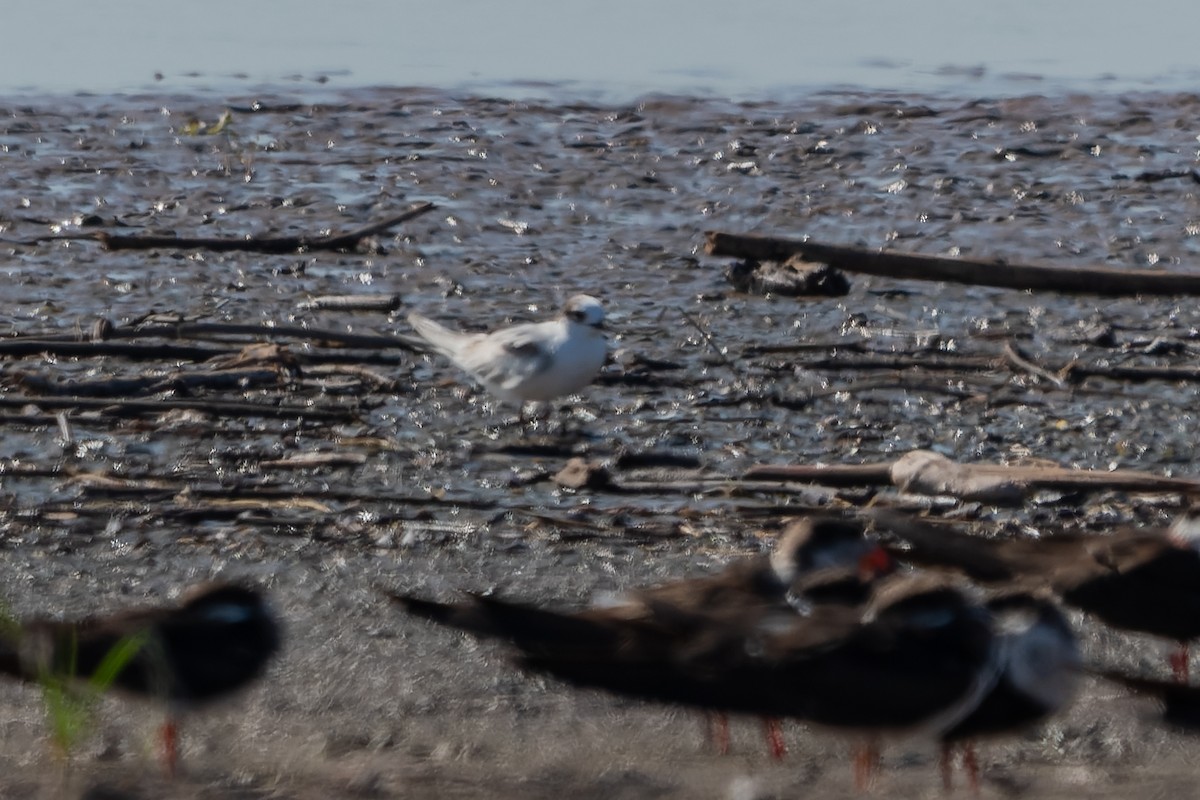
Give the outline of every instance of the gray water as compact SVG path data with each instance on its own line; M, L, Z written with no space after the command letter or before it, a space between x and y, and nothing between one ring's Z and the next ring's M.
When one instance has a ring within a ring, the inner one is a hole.
M427 3L368 0L335 6L310 0L211 0L189 4L128 0L101 4L77 0L8 4L0 31L0 93L125 92L148 89L224 92L264 86L303 89L375 86L421 86L491 92L508 96L567 95L614 101L649 93L710 94L734 98L784 97L834 86L992 96L1069 91L1191 90L1200 75L1193 34L1200 28L1200 8L1185 0L1119 1L982 4L934 0L859 0L825 4L751 0L733 4L701 0L579 2L567 4L528 0Z

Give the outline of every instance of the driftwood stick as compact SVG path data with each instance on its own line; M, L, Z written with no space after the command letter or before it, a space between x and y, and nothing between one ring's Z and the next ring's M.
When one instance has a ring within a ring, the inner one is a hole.
M1053 467L976 465L986 473L1007 474L1018 480L1024 481L1039 489L1075 491L1118 491L1164 493L1178 492L1190 494L1200 493L1200 479L1167 477L1133 470L1083 470L1060 467Z
M119 339L151 338L180 339L210 339L216 341L243 340L244 336L259 339L297 339L311 342L316 346L342 347L360 349L384 349L395 348L418 353L419 347L415 338L399 335L350 334L339 331L298 326L283 326L225 323L207 323L185 322L170 324L131 325L116 327L106 320L100 320L89 333L33 333L0 340L0 354L9 342L19 355L24 348L18 342L60 343L65 342L79 343Z
M395 293L386 295L328 295L318 296L297 304L300 309L316 309L325 310L389 312L398 309L401 304L401 297Z
M101 332L98 338L68 334L36 334L0 339L0 356L24 357L52 353L56 355L78 357L101 356L118 356L136 360L201 361L236 351L185 345L148 345L108 341L140 338L191 339L208 339L221 342L244 342L246 336L258 339L293 339L307 341L315 346L367 350L399 349L409 352L418 352L418 346L410 337L381 335L353 334L294 326L277 326L212 323L184 323L186 324L111 328L100 326ZM316 355L311 353L296 353L296 357L300 362ZM334 353L318 360L340 360Z
M315 364L305 367L304 372L306 377L323 376L336 376L353 378L360 383L368 383L381 390L393 390L399 382L393 377L381 374L359 364ZM302 380L302 384L307 383Z
M72 447L75 443L75 439L74 432L69 419L69 412L66 410L61 410L55 414L55 419L60 431L60 440L64 448Z
M1187 178L1200 185L1200 171L1196 170L1177 170L1169 169L1159 171L1145 172L1138 174L1134 179L1139 181L1151 183L1169 179L1180 178Z
M161 344L152 345L99 341L76 341L15 338L0 340L0 358L38 357L47 354L68 357L120 357L131 361L204 362L220 357L236 357L241 348L224 348ZM339 347L332 350L303 350L291 353L291 358L299 365L326 364L351 364L374 363L392 366L402 362L400 357L377 351L378 347L371 348L374 352Z
M925 493L959 495L954 488L972 481L988 482L998 485L1003 482L1005 493L1023 495L1036 490L1057 490L1090 492L1111 491L1200 494L1200 479L1167 477L1134 470L1088 470L1049 466L1012 466L985 464L959 464L937 454L921 450L909 452L893 462L855 465L755 465L743 472L742 479L759 480L801 481L837 486L897 484L901 489ZM909 467L919 463L923 465L921 475ZM930 483L939 483L936 492L930 489ZM924 466L935 466L938 470L924 470Z
M1160 366L1110 366L1088 365L1073 362L1064 367L1063 372L1069 380L1076 381L1089 377L1101 377L1119 381L1140 382L1155 380L1180 381L1200 381L1200 368L1183 366L1176 367Z
M840 339L825 341L793 342L782 344L749 344L744 347L743 353L747 355L767 355L828 350L851 353L865 353L869 352L865 344L861 340Z
M998 382L979 381L978 377L965 374L947 377L941 382L929 379L914 378L903 373L898 373L890 378L870 378L857 381L841 386L815 390L809 394L810 400L844 393L853 394L859 392L877 390L903 390L935 393L964 399L978 396L982 392L994 389ZM973 383L976 388L967 390L953 383Z
M992 372L1006 361L1010 366L1041 378L1061 389L1069 382L1078 382L1089 377L1102 377L1118 381L1141 382L1156 380L1189 382L1200 381L1200 367L1135 365L1123 366L1109 366L1098 364L1084 364L1073 360L1057 372L1038 366L1007 342L1001 353L997 356L947 355L928 356L917 354L883 354L851 350L851 355L789 360L788 364L815 371L865 371L886 370L895 371L918 369L933 372ZM779 354L788 352L780 349Z
M305 469L323 467L349 467L360 466L366 462L368 458L365 453L355 452L333 452L320 451L295 453L282 458L259 461L259 466L265 469Z
M328 236L251 237L245 238L192 238L168 236L142 235L131 236L97 232L90 237L101 243L106 250L147 249L202 249L216 252L239 251L279 254L301 251L351 251L365 238L380 233L432 210L436 207L433 203L426 202L413 205L402 213L382 221L343 234Z
M9 374L10 379L24 390L36 392L41 396L51 395L81 397L125 397L166 392L188 392L196 390L244 389L284 383L285 379L279 370L251 368L170 374L135 378L115 378L106 380L61 382L49 380L42 376L24 372Z
M530 518L534 520L561 528L592 531L598 536L606 536L619 535L619 532L610 531L606 526L594 521L553 514L543 511L531 509L514 509L513 513Z
M890 483L890 463L852 465L780 465L760 464L751 466L741 476L742 480L805 482L838 487L869 485L881 485Z
M219 355L229 355L233 350L181 345L147 345L104 342L28 339L20 337L9 339L0 339L0 357L24 357L48 354L70 357L118 356L132 360L173 361L185 361L202 362Z
M9 395L0 395L0 408L23 408L27 406L48 409L92 409L116 416L136 416L144 414L160 414L175 410L194 410L219 416L289 418L303 418L310 421L331 422L343 422L353 420L356 415L352 409L319 408L296 405L282 405L278 406L245 402L173 399L159 400L130 400L103 398L63 397L40 397Z
M900 279L940 281L1023 290L1035 290L1116 296L1143 294L1162 295L1200 295L1200 273L1182 273L1172 271L1099 267L1083 268L1009 263L1003 260L963 259L885 252L872 249L830 245L809 241L749 235L740 235L711 231L706 233L706 252L711 255L783 262L795 254L842 270Z
M810 370L824 370L828 371L847 370L888 370L892 371L918 368L923 370L960 372L971 371L994 371L998 365L998 358L986 356L929 356L917 354L870 354L841 357L828 357L805 360L797 360L792 363Z
M51 466L32 464L18 459L4 458L0 460L0 475L8 476L61 478L65 473L65 469L61 463Z
M76 476L75 480L91 495L125 497L138 497L151 502L170 500L186 488L188 497L197 501L213 499L224 501L247 500L261 502L298 504L328 501L332 502L395 505L442 506L448 508L464 508L490 511L507 510L493 499L458 496L452 497L431 493L409 495L391 494L335 488L322 488L301 491L290 487L265 485L255 486L224 486L213 484L194 485L181 481L173 481L170 488L158 487L155 482L136 479L119 479L107 480L103 474Z
M177 325L155 325L132 328L125 327L115 328L107 334L107 338L126 338L157 337L175 339L252 336L273 339L298 339L310 341L319 346L336 346L359 349L383 349L396 348L411 352L422 352L420 346L411 337L386 335L352 334L331 330L307 328L299 326L277 326L222 323L185 323Z
M0 428L7 427L12 427L24 429L48 427L58 425L58 414L33 412L25 413L6 413L0 412ZM119 426L126 423L120 418L107 416L94 412L83 415L71 414L70 421L73 427L87 429L102 429ZM6 468L0 462L0 473L4 472Z
M692 496L721 497L735 498L764 493L778 495L794 495L809 499L815 506L819 500L830 501L837 495L831 484L808 485L797 487L781 486L778 480L753 481L744 478L740 480L725 478L702 478L658 481L652 480L637 480L623 481L601 492L634 495L673 496L681 498Z
M317 246L309 245L306 249L341 250L350 250L357 246L362 239L387 231L396 226L435 209L436 205L431 202L423 202L412 205L405 211L391 218L371 224L350 232L336 236L320 237Z
M927 379L918 381L903 373L896 373L889 377L865 379L847 384L799 393L789 396L778 391L740 394L733 396L712 397L694 402L699 407L725 407L753 403L761 405L770 405L792 410L805 410L815 400L844 393L851 394L858 392L877 390L902 390L935 393L964 399L976 396L993 387L984 382L977 391L965 390L948 382L943 383ZM978 380L965 374L957 376L960 382L972 382L979 384Z

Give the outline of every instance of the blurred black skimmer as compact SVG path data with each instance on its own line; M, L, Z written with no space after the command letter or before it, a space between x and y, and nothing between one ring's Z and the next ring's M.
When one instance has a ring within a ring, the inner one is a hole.
M916 564L952 567L981 582L1032 588L1049 588L1066 604L1075 607L1114 627L1156 635L1176 641L1179 647L1168 661L1177 680L1187 684L1189 672L1189 642L1200 635L1200 528L1189 514L1168 529L1121 529L1106 535L1060 535L1043 539L989 539L972 536L944 525L935 525L893 512L873 512L877 528L899 537L906 544L893 553Z
M103 617L93 617L75 622L37 620L19 624L0 636L0 671L26 680L43 682L48 679L87 682L124 645L131 649L110 683L111 687L164 702L168 716L162 730L167 771L174 775L178 761L176 717L184 710L223 698L257 679L280 646L281 631L259 592L253 588L224 583L198 586L176 607L133 610Z
M517 649L516 663L529 670L550 674L573 684L719 712L793 718L854 732L867 739L856 760L856 785L868 786L877 766L880 736L923 732L935 738L967 716L995 684L1001 667L988 610L942 578L898 576L881 581L865 611L846 606L816 606L805 616L786 606L737 615L726 609L717 615L694 613L631 615L605 608L565 614L487 597L473 597L464 603L444 604L396 594L390 596L413 614L480 635L508 639Z

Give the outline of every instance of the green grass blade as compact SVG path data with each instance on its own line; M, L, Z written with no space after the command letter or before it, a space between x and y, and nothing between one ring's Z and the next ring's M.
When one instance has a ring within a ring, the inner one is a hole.
M95 714L100 695L110 688L122 671L139 652L147 638L145 632L123 638L107 651L103 659L84 684L78 683L78 641L72 636L65 670L58 672L46 669L39 675L38 682L41 688L53 741L68 758L79 741L90 733L94 726Z
M124 669L143 647L148 639L145 631L121 638L106 654L90 678L91 687L98 692L104 692L109 688Z

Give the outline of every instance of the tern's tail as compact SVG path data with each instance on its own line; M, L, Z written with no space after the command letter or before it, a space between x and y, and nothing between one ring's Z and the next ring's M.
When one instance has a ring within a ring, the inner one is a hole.
M453 360L457 360L460 354L468 342L472 341L473 335L452 330L428 318L416 313L410 313L407 319L418 335L428 343L437 352Z

